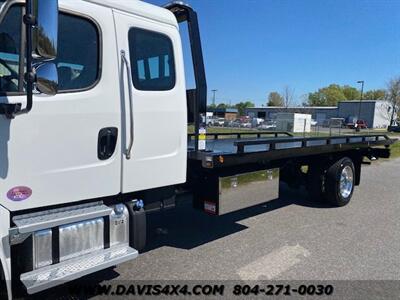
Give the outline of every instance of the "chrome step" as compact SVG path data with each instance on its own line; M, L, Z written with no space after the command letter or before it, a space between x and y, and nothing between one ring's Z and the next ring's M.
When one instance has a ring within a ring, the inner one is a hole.
M116 265L133 259L138 256L138 251L125 244L113 247L114 248L100 250L90 254L76 258L54 265L49 266L23 274L19 277L27 290L28 294L33 294L68 282L90 274Z
M26 214L13 217L13 221L16 225L19 233L29 233L40 230L54 227L62 225L96 218L108 215L111 213L112 209L106 206L101 202L94 202L96 203L85 204L67 207L67 208L54 209L42 212Z

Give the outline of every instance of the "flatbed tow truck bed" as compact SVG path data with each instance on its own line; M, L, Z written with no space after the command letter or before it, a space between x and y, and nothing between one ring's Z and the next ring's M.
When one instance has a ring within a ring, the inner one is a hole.
M387 158L390 154L388 147L396 141L383 134L322 136L314 137L297 137L287 132L261 132L207 133L206 147L206 151L194 151L193 133L188 135L189 140L188 147L188 160L191 162L200 162L203 167L208 169L230 167L240 165L258 163L264 164L271 161L324 154L335 153L356 150L362 151L365 156Z

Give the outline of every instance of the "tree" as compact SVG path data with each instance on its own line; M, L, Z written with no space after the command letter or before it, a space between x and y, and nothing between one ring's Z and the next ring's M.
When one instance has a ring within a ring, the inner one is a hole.
M241 102L236 104L235 107L236 108L238 109L238 112L240 116L243 116L246 108L250 108L255 106L253 102L251 101L244 101L246 102Z
M228 108L228 105L224 103L220 103L215 107L218 109L224 109Z
M378 89L376 90L372 90L368 91L363 95L363 99L368 100L384 100L386 96L386 91L382 89Z
M283 98L279 93L274 91L269 93L268 98L267 106L280 106L280 107L284 106L284 103Z
M327 87L322 88L317 91L318 92L310 93L308 96L308 101L307 101L309 106L336 106L339 101L347 100L347 99L344 93L343 88L336 84L332 84ZM348 96L351 97L351 93L349 89L348 92Z
M292 105L294 97L294 89L287 85L286 85L283 90L282 95L283 101L283 105L286 109L287 108L291 105Z
M208 105L207 106L208 111L209 110L213 110L217 107L215 103L213 103Z
M400 105L400 75L399 77L393 78L388 82L387 86L386 99L390 104L391 108L390 113L390 124L392 125L396 119L397 118L396 113L399 109Z
M361 94L359 90L353 87L346 85L342 87L341 88L346 99L347 100L358 100L361 98Z

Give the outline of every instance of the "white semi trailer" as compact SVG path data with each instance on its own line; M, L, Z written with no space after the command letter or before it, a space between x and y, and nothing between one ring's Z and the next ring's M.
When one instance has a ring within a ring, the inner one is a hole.
M279 178L294 187L305 183L314 199L329 201L332 205L343 206L350 201L354 187L360 183L360 170L365 158L389 157L392 140L383 135L336 136L313 138L297 138L286 132L256 132L245 135L208 134L207 149L200 151L198 145L205 137L201 130L200 117L206 113L206 82L197 17L193 9L179 2L161 8L139 1L87 0L0 0L0 261L1 295L10 299L21 294L32 294L136 258L146 242L146 213L174 206L176 193L184 191L193 194L193 207L215 215L221 215L278 197ZM179 26L181 22L187 22L196 86L194 90L186 90L184 64ZM188 123L194 123L195 133L188 135ZM301 171L303 164L309 166L307 174Z

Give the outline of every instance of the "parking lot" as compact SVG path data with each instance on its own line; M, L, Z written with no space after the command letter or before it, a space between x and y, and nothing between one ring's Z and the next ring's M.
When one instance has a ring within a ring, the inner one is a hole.
M281 186L281 198L261 205L221 217L213 217L192 209L190 199L181 199L177 208L160 215L154 215L149 218L150 225L148 246L138 259L121 265L114 269L103 271L101 275L94 273L93 278L108 278L100 283L108 284L131 283L137 281L149 280L162 283L166 280L309 280L398 280L400 276L400 190L399 181L400 159L386 161L379 161L370 166L365 166L362 175L362 185L357 188L353 198L348 206L340 208L333 208L308 199L305 191L294 191ZM38 296L42 299L52 299L65 294L62 287Z
M400 278L400 190L399 181L400 159L390 161L380 161L363 169L362 185L356 189L354 197L348 206L340 208L332 208L308 200L305 192L292 191L282 187L282 197L262 205L222 217L214 217L192 210L189 202L181 202L177 210L166 213L163 217L153 221L149 246L139 259L120 266L114 270L120 275L115 280L166 280L225 280L279 279L286 280L394 280ZM169 230L167 235L157 235L156 227L164 227Z

